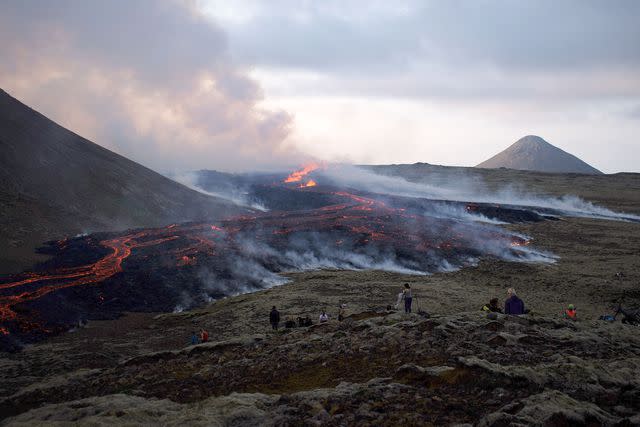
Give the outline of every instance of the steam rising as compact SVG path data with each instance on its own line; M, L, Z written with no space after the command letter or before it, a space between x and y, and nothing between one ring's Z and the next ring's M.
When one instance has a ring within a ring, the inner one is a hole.
M486 203L548 209L555 210L567 216L586 217L617 220L640 221L640 216L624 213L615 212L572 195L567 195L560 197L541 196L519 191L511 187L506 187L496 191L489 191L484 185L460 173L452 174L446 178L437 174L431 175L439 185L410 182L400 177L375 174L362 168L350 165L340 164L326 169L325 174L337 185L384 194L439 200ZM431 176L427 175L423 180L427 182Z
M405 252L396 244L389 245L373 240L364 245L329 231L314 231L292 232L284 243L280 242L277 247L257 238L262 231L235 236L236 253L225 272L203 267L199 275L206 294L217 293L232 295L286 283L278 272L328 269L351 270L381 270L407 274L422 275L456 270L463 267L476 265L482 256L520 262L555 263L558 256L530 245L531 237L506 230L498 226L506 222L468 208L467 202L512 206L514 210L538 213L541 217L562 215L633 221L640 220L636 215L617 213L574 196L544 197L505 188L492 192L480 183L458 173L455 177L431 176L434 184L414 183L398 177L379 175L352 165L325 165L320 169L311 163L290 175L282 174L281 186L286 187L301 199L314 194L335 194L350 197L363 205L357 209L382 211L370 217L363 216L363 224L372 224L378 221L378 214L389 213L395 219L381 228L387 232L397 228L402 233L425 232L430 236L455 236L457 247L464 248L459 252L444 241L432 249L420 253L420 257ZM253 185L269 188L275 185L267 178L263 183L258 178L254 184L219 194L248 207ZM185 175L178 180L193 187L198 187L197 175ZM320 189L307 190L298 183L308 180L317 181ZM286 217L303 217L310 214L293 212L282 215L283 226ZM354 213L346 211L334 218L347 218ZM407 206L408 210L397 206Z
M269 210L262 204L249 198L247 189L240 187L230 187L220 188L220 190L215 192L206 190L199 184L197 172L184 172L181 173L170 175L170 178L194 190L207 195L227 200L239 206L253 209L264 212Z

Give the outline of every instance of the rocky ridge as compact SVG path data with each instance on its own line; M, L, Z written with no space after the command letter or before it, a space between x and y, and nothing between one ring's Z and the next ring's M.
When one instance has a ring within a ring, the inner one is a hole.
M24 388L0 401L0 413L16 416L5 420L3 425L79 422L97 424L159 422L164 425L375 425L476 423L487 426L528 424L549 425L640 425L640 337L627 325L598 322L573 322L537 316L486 318L482 313L470 312L434 317L370 311L355 314L340 322L283 330L276 333L245 335L226 340L136 356L108 368L83 371Z

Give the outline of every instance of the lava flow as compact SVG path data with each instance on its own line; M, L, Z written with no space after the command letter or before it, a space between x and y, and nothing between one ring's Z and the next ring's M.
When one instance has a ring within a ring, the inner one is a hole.
M164 237L152 240L144 240L152 233L146 232L140 232L103 241L99 244L110 249L111 253L93 264L70 268L65 268L49 273L30 273L27 278L13 282L0 284L0 323L16 320L18 316L11 308L15 305L38 299L52 292L72 287L86 285L101 282L117 273L122 271L122 262L130 256L133 248L155 245L174 239L175 236ZM15 294L6 294L3 290L18 288ZM31 325L31 322L24 323L18 322L23 330L25 325Z
M526 258L528 241L499 228L432 214L436 202L389 196L384 202L369 194L357 194L337 188L323 187L312 180L306 181L305 192L285 184L303 181L308 174L320 166L313 164L293 173L280 185L260 187L261 194L278 199L276 205L281 206L289 199L295 207L291 210L275 210L208 223L173 224L166 227L140 230L119 234L100 233L49 244L54 259L36 271L13 276L0 281L0 347L9 338L27 342L66 329L80 321L93 318L113 318L125 311L172 311L177 305L192 306L231 294L263 288L282 282L277 272L326 268L355 269L377 269L419 274L472 264L481 256L494 256L509 259ZM94 257L92 262L78 260L79 253ZM491 207L505 214L511 214L502 208ZM307 204L320 207L304 208Z
M313 162L308 164L301 169L293 172L283 180L284 183L295 183L302 182L304 178L312 172L319 169L321 166L317 163ZM313 187L318 184L312 179L308 179L307 181L298 185L298 188Z

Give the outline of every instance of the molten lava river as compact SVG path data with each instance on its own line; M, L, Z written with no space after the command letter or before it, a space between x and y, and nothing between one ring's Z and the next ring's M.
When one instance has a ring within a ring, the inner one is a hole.
M486 221L487 217L504 222L536 221L545 219L536 213L499 207L377 195L324 186L304 177L310 171L302 170L279 183L260 186L259 193L264 197L274 194L282 200L296 200L295 208L259 212L210 223L173 224L162 228L139 229L121 233L98 233L48 243L41 251L52 255L52 259L36 267L33 271L0 279L0 346L31 342L48 335L62 332L87 319L107 319L116 317L125 311L172 311L195 306L229 295L265 288L285 282L279 272L328 268L335 269L374 269L417 274L426 274L473 265L482 255L514 260L544 260L545 256L528 248L528 238L514 234Z

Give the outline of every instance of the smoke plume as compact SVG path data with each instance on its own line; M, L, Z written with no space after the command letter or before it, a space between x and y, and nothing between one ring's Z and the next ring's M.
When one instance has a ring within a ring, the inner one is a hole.
M63 0L54 2L34 2L12 1L3 2L0 18L0 82L8 92L66 127L118 153L158 170L170 171L213 167L224 170L288 167L298 156L286 143L293 118L284 111L269 111L257 106L262 98L261 88L247 76L247 70L235 65L229 54L225 34L213 23L201 15L194 2L138 0L116 0L104 2L90 2L79 0Z

